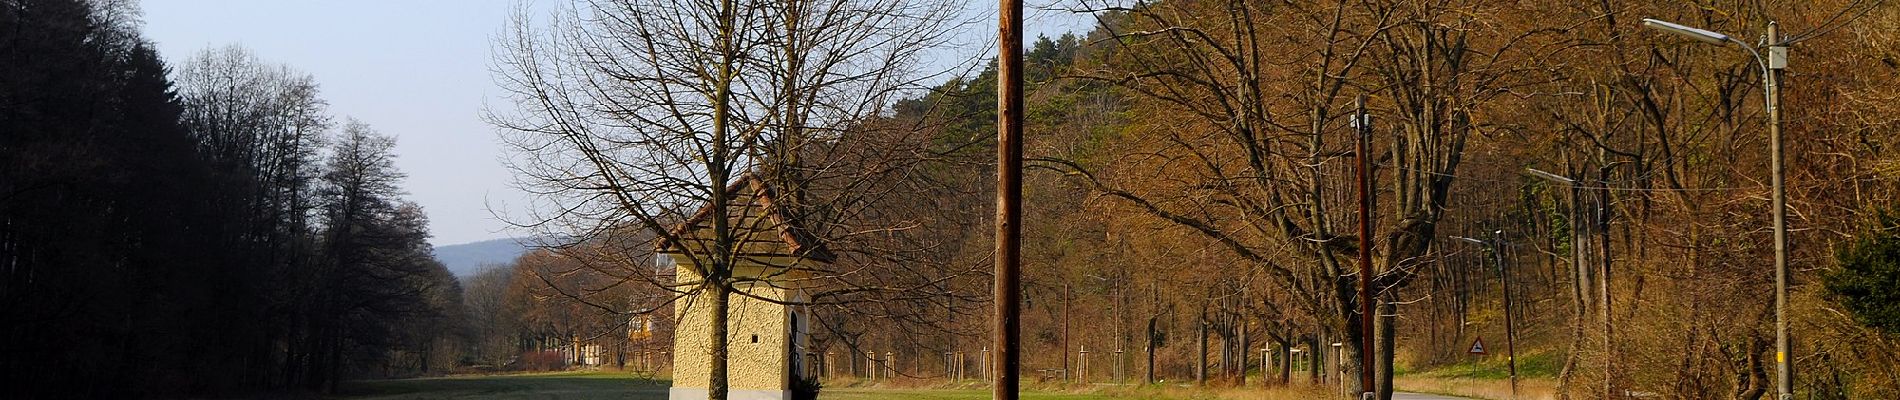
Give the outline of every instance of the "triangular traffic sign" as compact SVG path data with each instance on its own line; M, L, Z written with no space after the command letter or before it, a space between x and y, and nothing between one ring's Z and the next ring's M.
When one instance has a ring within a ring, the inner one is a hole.
M1467 353L1482 355L1487 354L1486 350L1482 341L1482 336L1476 338L1469 349Z

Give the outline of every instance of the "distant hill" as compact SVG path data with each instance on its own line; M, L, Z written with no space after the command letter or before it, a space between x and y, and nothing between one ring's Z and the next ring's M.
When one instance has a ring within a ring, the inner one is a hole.
M511 263L516 258L527 251L526 238L504 238L491 240L435 247L434 251L437 259L444 263L453 274L459 277L471 276L479 272L484 265L505 264Z

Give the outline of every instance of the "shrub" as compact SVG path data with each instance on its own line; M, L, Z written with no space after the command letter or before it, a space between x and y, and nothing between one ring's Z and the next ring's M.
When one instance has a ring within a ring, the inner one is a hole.
M565 369L567 359L565 354L559 351L528 351L522 353L517 361L516 369L535 371L549 371Z
M816 400L822 388L822 384L815 377L805 377L794 379L792 383L792 400Z
M1836 256L1841 268L1824 275L1824 284L1831 298L1846 308L1863 324L1891 334L1900 334L1900 215L1883 211L1876 226L1837 251Z

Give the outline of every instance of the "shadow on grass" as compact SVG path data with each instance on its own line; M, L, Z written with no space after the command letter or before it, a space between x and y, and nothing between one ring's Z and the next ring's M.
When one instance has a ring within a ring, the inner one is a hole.
M348 382L341 387L338 399L511 399L609 399L660 400L666 398L669 382L662 380L650 380L619 372L568 372L564 373L488 376L468 376Z

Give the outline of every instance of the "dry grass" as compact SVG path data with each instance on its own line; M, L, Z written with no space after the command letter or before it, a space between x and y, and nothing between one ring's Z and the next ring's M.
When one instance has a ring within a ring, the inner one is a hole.
M1427 393L1496 400L1511 399L1511 390L1508 380L1409 375L1395 378L1394 385L1400 391ZM1520 379L1518 399L1527 400L1557 400L1556 382L1550 379L1540 378Z
M1128 392L1116 393L1117 397L1142 399L1160 398L1164 399L1221 400L1301 400L1329 398L1338 394L1329 389L1303 386L1294 387L1254 388L1223 388L1197 389L1189 387L1138 388Z
M1303 400L1337 398L1330 386L1317 387L1301 385L1289 387L1262 388L1258 387L1241 388L1221 387L1200 388L1176 384L1139 385L1083 384L1070 385L1026 383L1024 388L1024 399L1047 400L1146 399L1169 400ZM850 400L869 399L941 400L966 400L988 399L990 392L985 382L969 381L959 383L931 382L924 380L912 381L901 379L873 382L853 380L835 380L827 383L822 399Z
M480 399L665 399L667 382L641 379L627 373L597 371L493 376L475 376L352 382L341 395L333 398L375 400ZM1309 386L1296 382L1294 386L1267 388L1195 387L1170 383L1155 385L1124 385L1097 384L1081 385L1028 384L1022 397L1027 400L1107 400L1130 399L1179 400L1302 400L1347 398L1330 385ZM828 382L820 399L833 400L981 400L990 398L985 383L973 381L956 384L900 379L896 381L861 382L845 380ZM1402 390L1491 399L1509 399L1506 381L1487 379L1405 376L1394 382ZM1524 399L1554 399L1552 381L1545 379L1527 380L1523 386Z

